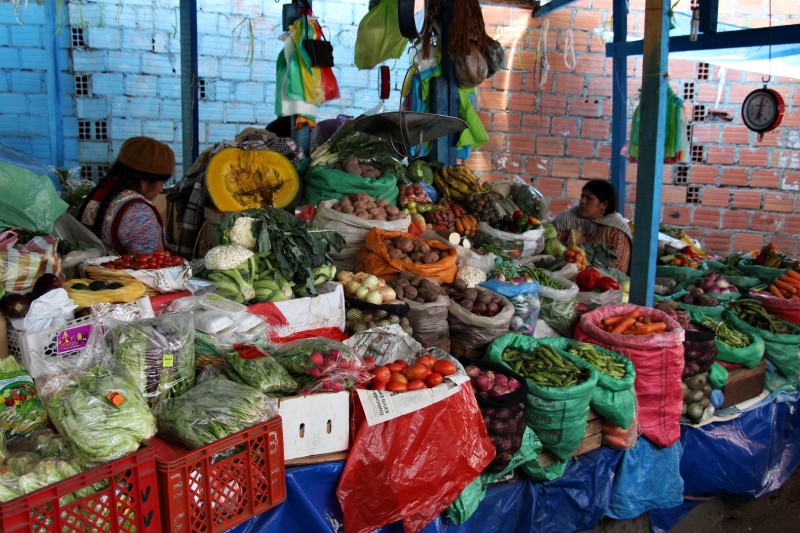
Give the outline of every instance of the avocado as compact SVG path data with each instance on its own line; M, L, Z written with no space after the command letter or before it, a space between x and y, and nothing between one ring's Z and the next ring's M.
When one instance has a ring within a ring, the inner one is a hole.
M76 283L72 285L71 285L70 289L75 290L89 290L89 286L84 283Z
M114 290L124 288L123 284L119 282L112 282L107 284L106 288L110 290Z
M105 281L100 280L96 280L91 282L88 286L89 290L96 291L105 290L107 289L107 285Z

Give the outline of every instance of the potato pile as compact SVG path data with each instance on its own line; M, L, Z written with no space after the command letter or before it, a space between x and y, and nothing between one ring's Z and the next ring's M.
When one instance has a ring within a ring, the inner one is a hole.
M448 204L436 204L433 209L424 213L423 215L427 223L431 225L434 231L454 232L455 230L456 217L453 211Z
M492 317L498 314L503 308L505 302L503 298L488 291L474 287L468 288L465 281L461 279L456 279L452 285L446 291L451 300L455 301L464 309L474 314L481 316Z
M355 175L361 176L365 178L378 178L381 176L381 172L376 168L367 164L360 163L357 157L351 154L343 159L340 164L340 168L346 172Z
M331 208L336 211L353 215L366 220L392 221L409 216L405 213L403 213L395 206L389 204L387 200L381 198L376 200L367 193L354 193L343 197L333 204Z
M478 194L469 195L463 203L465 210L475 216L478 220L486 223L492 225L502 218L503 212L494 196L490 193Z
M398 299L405 299L412 300L418 303L429 303L434 301L440 296L447 295L442 286L430 279L424 277L403 272L399 277L388 283L394 290Z
M412 201L418 203L430 203L431 201L426 191L419 183L409 185L399 185L399 194L398 203L400 206L404 206Z
M441 250L431 247L425 240L417 240L404 236L398 236L391 239L384 239L383 243L387 248L388 254L390 258L418 264L428 264L435 263L443 259L447 258L450 254L449 250Z

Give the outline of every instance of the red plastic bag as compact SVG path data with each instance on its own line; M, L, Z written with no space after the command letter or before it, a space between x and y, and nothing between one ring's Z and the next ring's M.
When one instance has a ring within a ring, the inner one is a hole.
M790 299L780 298L770 295L750 292L749 298L759 301L767 312L779 318L800 327L800 300L796 299Z
M414 532L421 530L452 503L495 457L495 449L488 435L470 383L463 383L458 393L425 408L370 427L363 420L363 412L358 401L354 402L354 417L358 428L337 488L337 496L343 511L345 533L366 533L402 519L405 531Z
M635 389L638 405L638 420L642 435L656 445L662 447L671 447L680 437L680 417L683 403L682 376L684 365L684 348L685 332L678 322L662 311L630 304L605 306L584 314L575 330L574 340L592 343L619 353L632 361L636 370ZM668 331L645 336L631 336L612 334L596 326L602 319L638 310L642 316L667 323Z

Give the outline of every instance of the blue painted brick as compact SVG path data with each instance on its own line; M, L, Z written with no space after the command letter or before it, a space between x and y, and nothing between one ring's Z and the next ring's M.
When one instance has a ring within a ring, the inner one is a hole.
M39 135L44 134L46 135L49 130L49 122L47 116L34 116L27 114L29 115L23 115L18 126L18 131L23 134L30 135Z
M91 77L91 93L94 95L120 95L124 94L124 75L115 73L94 73Z
M276 63L274 60L270 59L271 60L254 62L252 70L252 80L262 83L274 83L276 76Z
M160 98L165 99L181 99L181 81L179 77L175 76L166 76L158 78L157 87L157 93Z
M81 141L78 148L79 158L81 162L88 163L109 163L113 161L110 151L109 143L104 141Z
M90 27L84 31L84 37L89 48L113 50L112 49L121 49L122 39L122 30L118 28L109 27Z
M0 27L0 53L2 53L2 47L8 46L10 43L9 29L6 27Z
M219 63L218 59L207 56L200 56L198 59L198 76L211 79L219 77Z
M0 98L3 98L2 93L8 92L10 89L10 83L11 73L7 72L0 72Z
M366 13L366 8L363 9L363 12L356 13L354 6L337 2L324 2L315 4L315 12L324 25L332 26L336 25L351 24L357 23Z
M19 51L11 48L3 47L5 48L0 49L0 69L18 70L22 70L22 63Z
M141 120L126 118L114 118L110 124L110 130L113 135L112 138L121 145L121 143L128 138L134 136L142 135L143 127ZM114 153L118 153L118 148Z
M135 52L115 50L108 50L108 70L112 72L135 73L141 72L141 55ZM101 71L105 69L97 69Z
M178 99L173 100L163 100L161 101L159 118L166 120L172 120L179 124L183 116L182 115L181 101Z
M218 33L218 28L219 16L215 14L205 12L199 9L198 8L197 17L197 29L198 35L208 34L215 35Z
M137 9L125 2L111 8L105 8L105 25L115 27L126 29L129 28L137 28ZM72 20L77 20L73 18Z
M221 117L227 122L235 122L252 124L255 120L255 108L252 104L232 103L227 103L224 107L224 115Z
M45 91L45 77L44 73L39 71L33 72L23 71L15 74L12 80L12 88L15 92L34 93L41 93Z
M170 49L170 39L168 34L163 31L156 31L153 35L154 42L153 45L153 52L161 54L168 53Z
M224 80L216 80L207 84L207 92L209 93L210 99L220 102L227 102L233 100L233 92L232 83Z
M231 38L224 35L198 35L198 55L204 56L221 57L225 51L230 48Z
M41 162L48 165L54 166L56 165L55 156L51 152L50 140L49 136L36 135L30 139L30 154Z
M10 33L10 38L12 46L17 47L38 47L43 46L44 42L43 30L42 26L30 24L32 25L24 24L26 25L17 25L9 27Z
M107 66L108 52L104 50L98 50L94 51L76 51L73 55L73 70L76 72L95 72L108 70Z
M46 50L42 48L26 48L22 49L21 48L22 60L25 69L36 70L50 70L51 59Z
M250 73L250 65L242 58L222 58L220 61L220 76L222 79L235 80L249 80L251 76Z
M237 125L214 123L207 125L207 142L216 143L225 140L232 140L242 130Z
M85 98L78 98L76 101L76 116L80 119L88 119L99 120L107 118L109 106L107 100L104 98L93 98L89 99Z
M208 13L229 14L231 11L231 5L230 1L224 0L204 0L198 4L198 10Z
M153 96L156 90L157 76L142 75L127 75L125 79L125 94L132 96Z
M172 64L172 60L177 61L177 58L172 58L163 54L149 53L144 53L142 59L142 73L147 74L170 76L174 76L177 72L178 68Z
M235 102L263 102L264 100L265 93L263 84L255 82L241 82L234 85Z
M203 121L222 121L224 105L222 102L204 101L199 102L199 118Z
M137 97L131 98L128 108L128 117L145 119L158 117L160 102L159 98L155 97Z
M125 49L133 50L148 51L152 49L152 32L139 29L126 28L122 29L122 38L125 45Z
M27 97L28 105L28 110L31 115L38 115L49 116L49 96L45 94L32 94Z
M144 123L144 129L143 134L157 139L166 143L171 143L175 141L175 125L172 121L156 120L151 120Z
M11 113L20 112L26 108L26 97L24 94L14 93L3 93L0 97L3 103L3 110Z

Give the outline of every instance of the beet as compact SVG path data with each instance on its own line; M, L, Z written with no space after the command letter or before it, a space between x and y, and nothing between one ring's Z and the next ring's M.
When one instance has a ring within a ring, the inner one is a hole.
M38 277L31 292L31 300L35 300L50 291L55 289L62 288L62 280L55 275L50 273L44 273Z
M18 293L7 293L0 304L3 314L11 318L24 318L26 315L30 307L30 303L28 299L25 295Z

